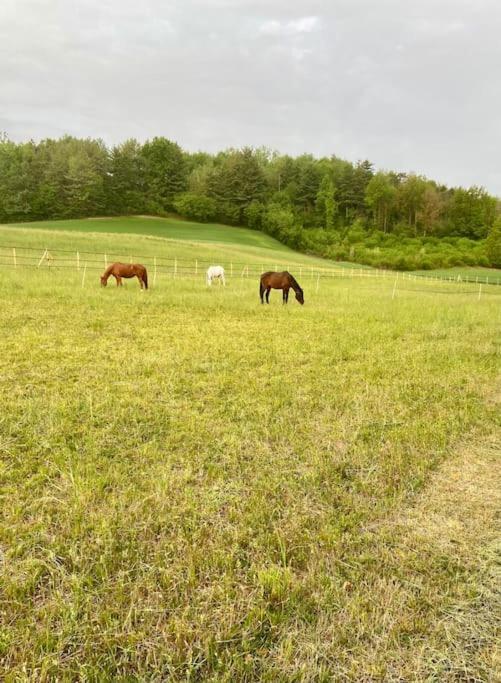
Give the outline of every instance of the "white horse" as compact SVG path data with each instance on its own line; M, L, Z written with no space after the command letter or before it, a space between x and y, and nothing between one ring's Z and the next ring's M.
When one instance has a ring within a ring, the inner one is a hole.
M222 266L216 265L218 266L211 266L208 268L206 276L207 280L207 286L211 286L213 280L218 279L225 286L225 272Z

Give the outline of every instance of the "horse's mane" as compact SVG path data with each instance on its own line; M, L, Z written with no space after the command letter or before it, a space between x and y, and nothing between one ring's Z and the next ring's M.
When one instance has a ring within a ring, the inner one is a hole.
M290 277L293 289L296 291L298 290L302 292L303 290L293 276L289 273L288 272L289 277Z

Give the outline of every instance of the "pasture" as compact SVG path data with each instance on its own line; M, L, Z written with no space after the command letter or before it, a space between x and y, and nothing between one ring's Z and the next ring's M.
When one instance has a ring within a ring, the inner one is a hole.
M413 271L414 273L422 275L426 277L437 277L446 280L466 281L488 283L501 285L501 269L480 267L454 267L452 268L431 270Z
M215 240L126 234L48 231L0 226L1 258L12 259L12 245L50 249L56 256L52 265L0 267L1 372L0 451L0 679L8 681L439 681L494 680L500 664L496 648L496 512L499 505L499 344L501 289L485 286L479 299L476 286L381 278L318 277L298 264L327 264L275 246L263 236L233 240L231 229ZM147 256L151 285L153 258L167 258L150 290L141 293L137 281L99 288L102 254L109 259ZM305 291L305 305L282 305L280 292L272 291L269 306L259 304L259 269L276 265L290 268ZM225 262L227 287L205 287L205 263ZM182 262L200 265L185 272Z
M89 233L108 234L112 233L142 235L154 237L214 243L221 243L268 248L277 251L288 251L287 247L270 237L260 232L241 227L230 227L218 224L201 224L175 218L164 218L152 216L129 216L125 217L101 217L82 219L73 219L53 221L40 221L32 223L12 224L16 227L25 227L29 230L56 231L62 231L74 233Z

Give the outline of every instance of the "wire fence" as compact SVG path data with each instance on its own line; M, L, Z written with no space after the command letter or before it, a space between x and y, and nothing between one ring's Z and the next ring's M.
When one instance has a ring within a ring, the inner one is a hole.
M149 270L150 280L154 285L159 276L165 275L177 277L204 277L208 266L215 265L216 261L203 258L189 259L163 255L152 255L124 254L77 250L40 248L15 245L0 245L0 267L9 268L25 268L38 270L61 271L84 271L84 278L87 271L103 271L109 265L118 261L128 263L140 262ZM501 285L501 275L469 276L458 275L450 276L407 272L350 266L322 266L311 264L264 259L244 262L224 258L217 260L218 264L223 266L228 277L254 278L269 270L292 270L299 280L316 280L317 290L321 279L330 278L356 278L385 279L393 281L400 287L399 282L423 281L449 284L453 285L472 284L478 285L482 294L482 285Z

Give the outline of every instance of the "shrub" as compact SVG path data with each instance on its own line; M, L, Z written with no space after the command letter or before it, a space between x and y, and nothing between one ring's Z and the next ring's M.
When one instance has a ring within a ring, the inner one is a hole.
M179 214L187 218L202 222L207 222L216 218L217 208L215 200L206 196L188 192L176 196L173 203L176 210Z
M246 218L247 226L252 229L259 230L262 228L262 222L263 214L265 207L261 202L256 201L252 201L247 207L244 212L245 218Z

